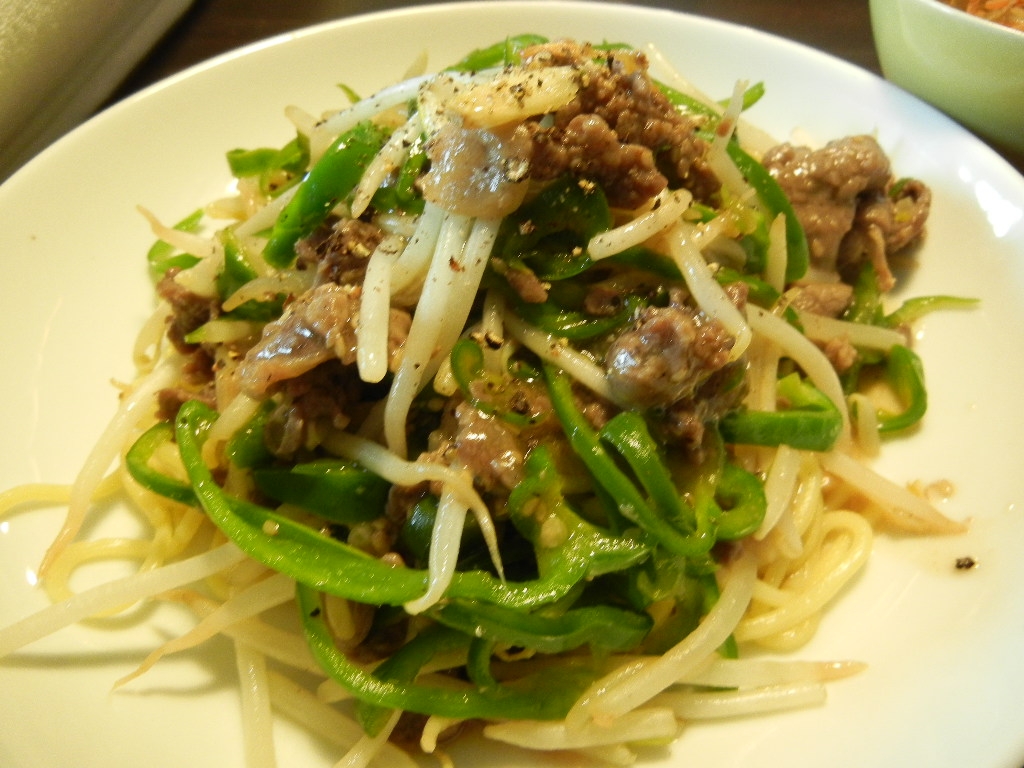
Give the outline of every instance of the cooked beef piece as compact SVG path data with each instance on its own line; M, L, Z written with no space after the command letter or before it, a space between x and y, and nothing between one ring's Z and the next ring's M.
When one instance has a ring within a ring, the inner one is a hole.
M313 234L297 243L296 250L298 257L297 265L301 268L315 268L317 272L315 284L334 283L340 285L362 285L368 260L383 238L383 232L374 224L354 219L343 219L328 227L322 227Z
M307 446L311 428L318 423L326 423L339 430L349 425L352 406L360 400L360 384L357 377L337 360L331 360L282 383L277 387L282 393L281 405L270 416L264 434L268 448L277 456L290 457Z
M727 413L739 407L747 392L743 377L745 362L741 360L728 364L711 374L697 389L693 395L673 403L665 410L664 419L658 422L662 428L665 439L669 442L679 445L698 463L702 461L704 440L707 424L715 422Z
M522 466L525 451L517 435L500 420L480 412L477 408L464 402L455 408L455 415L458 425L454 440L455 448L459 461L471 471L476 482L485 490L501 488L507 491L515 487L522 479Z
M719 323L699 311L677 303L664 307L648 307L642 311L634 325L614 339L606 354L607 379L616 400L640 407L668 406L691 395L713 373L727 364L734 340Z
M260 341L249 350L239 367L238 374L241 387L250 396L262 398L275 383L297 377L335 356L345 363L354 363L356 342L352 318L358 306L358 290L327 283L304 294L291 303L280 318L266 325Z
M818 344L836 371L841 374L850 369L857 361L859 357L858 351L846 337L836 337Z
M548 290L549 286L539 279L533 271L526 268L514 267L506 270L504 275L511 288L515 291L524 302L537 304L544 303L548 298Z
M848 282L854 280L863 262L870 259L875 266L881 288L886 289L893 283L886 256L912 243L922 234L930 205L930 192L924 184L913 180L902 185L895 194L889 159L873 137L862 135L836 140L818 150L782 144L769 150L763 158L764 164L789 197L807 235L812 262L823 269L838 271Z
M159 420L172 422L176 419L178 412L182 405L192 400L198 400L211 408L216 408L216 394L212 381L196 389L184 387L167 388L160 391L157 396L157 416Z
M521 127L534 140L529 176L540 181L556 178L567 173L599 183L613 206L630 209L639 207L668 186L686 186L699 199L707 200L718 191L720 184L703 160L707 143L697 135L698 120L678 112L648 76L646 58L639 52L597 52L591 46L562 41L529 48L522 53L525 66L573 66L579 68L581 85L577 98L556 112L551 123L528 122Z
M843 239L837 259L837 270L844 280L854 283L865 261L870 261L875 267L879 288L885 292L895 285L887 257L912 244L922 236L930 209L931 190L919 180L908 180L899 187L897 193L892 191L865 201L858 207L852 231Z
M853 297L853 287L845 283L835 282L833 283L809 283L796 286L787 291L786 296L790 306L798 310L835 318L841 316L851 304Z
M241 389L252 397L262 397L277 383L297 377L334 358L348 366L355 362L357 344L355 330L360 294L360 288L325 283L304 294L288 305L282 317L265 326L260 340L247 352L238 369L238 377ZM407 312L393 308L390 314L389 337L389 364L393 371L412 322Z
M156 294L169 303L172 309L172 315L167 334L168 338L178 351L186 354L195 350L196 346L185 342L185 336L194 331L220 314L220 300L216 297L205 297L197 294L179 284L174 278L181 270L177 268L170 268L156 285Z

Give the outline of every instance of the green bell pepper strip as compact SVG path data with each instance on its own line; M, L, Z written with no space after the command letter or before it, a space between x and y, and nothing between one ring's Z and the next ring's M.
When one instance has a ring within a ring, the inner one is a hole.
M774 446L785 444L801 450L824 451L831 449L842 430L842 415L830 399L810 384L802 380L797 373L791 373L778 381L778 395L789 402L790 408L778 411L756 411L742 410L728 413L720 420L719 429L724 439L730 443Z
M540 35L527 33L508 37L503 40L486 47L473 50L462 59L452 66L448 67L448 71L456 71L471 72L517 64L521 61L521 51L530 46L543 44L549 42L547 38Z
M682 557L700 557L707 553L709 546L704 536L684 533L658 514L608 453L582 413L574 405L570 377L553 366L545 364L544 371L554 411L559 418L571 446L596 481L614 501L618 513L641 528L663 547Z
M937 311L974 308L979 304L979 300L971 298L937 295L911 298L907 300L898 308L884 317L884 324L890 327L897 327L901 325L911 323L932 312Z
M150 276L154 280L159 280L170 268L177 268L186 269L196 264L200 259L193 255L179 252L169 243L163 240L159 240L152 245L147 253L147 262ZM203 209L198 209L173 225L173 229L184 232L193 233L198 231L203 217Z
M479 689L484 690L495 687L498 683L491 670L491 658L497 643L487 639L475 637L471 641L468 651L466 667L467 676Z
M748 300L762 308L771 309L782 295L776 289L766 282L752 274L746 274L728 267L719 267L716 271L714 276L719 284L724 286L734 283L741 282L746 284L748 288Z
M542 280L549 281L566 279L580 274L594 264L584 250L593 236L610 228L613 222L610 209L603 191L596 186L584 188L577 179L567 175L552 182L533 199L505 218L500 229L494 252L513 268L518 260L524 263Z
M295 195L287 204L275 223L263 253L266 262L275 268L283 268L292 264L295 258L295 245L298 240L308 235L325 220L335 205L351 193L360 179L366 167L387 140L387 131L367 121L359 124L339 136L301 181Z
M267 147L248 150L239 148L228 151L226 157L231 175L239 179L258 175L274 167L274 162L279 150Z
M560 614L549 616L542 613L526 613L488 604L451 600L439 605L430 611L430 616L440 623L466 634L512 646L519 646L545 653L561 653L585 645L608 650L626 650L636 647L650 630L653 623L650 616L605 605L574 608Z
M125 466L131 476L141 485L147 489L162 496L184 504L194 505L198 503L191 485L163 474L153 469L149 463L153 455L161 446L171 443L174 437L174 426L168 422L158 422L139 437L126 453Z
M421 214L425 207L425 201L415 187L415 183L427 165L428 159L424 148L420 147L411 153L399 170L395 180L380 187L374 194L371 205L378 211L385 212L400 211L410 214Z
M765 167L745 151L735 142L730 142L726 148L729 156L754 190L772 218L780 214L785 215L785 236L787 248L787 263L785 273L785 281L789 283L797 280L804 276L809 266L809 248L805 232L786 194Z
M881 293L878 287L875 270L871 262L866 262L862 268L853 284L851 303L843 314L842 319L846 321L868 325L877 325L884 324L884 319Z
M588 580L606 573L628 569L649 555L649 548L633 538L606 534L574 512L562 494L562 482L551 455L546 447L538 446L531 451L524 463L524 478L510 493L507 506L509 516L518 531L533 544L541 580L561 574L561 579L573 578L573 586L583 580L575 575L582 574ZM560 535L552 539L550 533L554 528Z
M399 539L403 547L412 557L412 564L424 564L428 562L429 552L433 528L436 518L439 500L437 496L429 495L417 501L408 512L399 532Z
M425 628L374 669L373 676L381 680L407 684L413 683L425 665L440 653L461 651L467 647L467 640L465 636L447 630L439 625L433 625ZM356 717L365 732L374 737L385 724L394 710L359 699L356 708Z
M251 469L269 464L273 459L273 455L267 446L263 436L266 425L278 405L271 399L266 399L251 418L229 438L225 446L225 456L237 467L243 469Z
M600 439L612 445L626 461L654 504L657 512L662 518L673 524L689 537L691 556L707 553L715 543L716 537L710 518L684 501L660 455L658 446L650 434L642 417L630 411L623 411L611 419L602 429L599 434Z
M760 526L765 516L767 504L763 485L757 477L727 460L722 467L721 474L714 493L714 501L718 510L714 516L714 522L719 540L736 540L754 533Z
M388 564L342 542L269 509L225 494L202 459L201 445L217 414L199 401L189 401L179 411L176 427L178 446L196 497L213 522L250 557L313 588L341 597L374 605L401 605L424 594L428 583L428 572ZM579 582L606 569L627 568L648 555L644 545L628 539L614 539L592 531L591 535L571 536L557 546L542 548L542 575L538 579L520 582L505 582L483 571L457 572L447 593L449 597L484 601L515 608L529 608L556 601L570 592Z
M294 465L288 468L269 467L255 469L252 474L257 488L275 501L293 504L330 521L350 525L377 519L383 514L391 484L375 474L353 462L341 459L324 459Z
M309 161L309 141L299 133L295 138L279 149L265 147L253 149L235 149L226 153L226 159L231 173L235 178L259 177L260 191L269 196L277 196L297 182Z
M922 361L918 355L905 346L895 345L888 352L886 367L886 378L904 407L903 412L893 413L879 409L878 414L878 428L880 433L886 434L904 430L918 423L923 417L927 409L927 395Z
M547 333L571 340L585 340L608 334L631 320L635 311L646 302L636 296L630 295L623 301L621 309L613 315L602 317L596 317L581 311L563 308L550 301L539 304L524 302L511 295L517 314L528 323L541 329Z
M742 98L742 111L746 111L755 105L764 95L766 90L763 82L757 82L747 88L744 92ZM729 100L726 99L718 101L723 107L728 106Z
M240 288L257 277L257 273L250 264L232 229L229 228L219 231L218 236L223 244L224 256L224 267L215 282L222 300L226 300ZM220 315L220 319L230 319L245 320L266 323L281 316L286 297L283 293L270 300L249 300L237 307Z
M462 338L454 344L449 357L453 376L467 402L483 413L495 416L511 424L518 426L526 426L536 422L536 418L529 414L520 413L515 410L511 401L515 393L514 383L492 373L485 371L483 350L477 342L470 338ZM479 389L472 385L482 379L486 382L483 388L488 394L489 400L479 396Z
M555 675L549 670L525 677L512 683L482 689L470 687L456 689L418 684L397 679L387 679L356 666L336 646L326 623L318 592L300 583L296 590L301 620L308 644L314 656L327 673L360 701L379 707L459 719L519 719L554 720L563 718L579 696L597 674L582 664L567 664ZM393 669L393 673L407 675L409 669L442 651L468 647L473 637L440 626L414 647L408 659L402 659L401 670Z

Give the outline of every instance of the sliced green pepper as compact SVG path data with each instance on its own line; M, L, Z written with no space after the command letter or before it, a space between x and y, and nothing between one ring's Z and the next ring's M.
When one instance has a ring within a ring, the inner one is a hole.
M970 298L938 295L911 298L907 300L898 308L884 317L884 324L890 327L898 327L905 324L909 324L934 311L969 309L974 308L979 304L979 300Z
M448 68L451 71L458 71L471 72L517 64L521 61L520 52L530 46L543 44L549 41L545 36L527 33L508 37L503 40L486 47L473 50L457 63Z
M561 594L567 594L570 588L584 579L591 579L606 573L626 569L645 559L649 552L648 547L629 537L618 537L604 532L578 515L569 505L562 494L562 481L550 453L546 447L538 446L531 451L524 465L524 479L511 492L508 501L508 513L514 525L534 546L541 579L558 580L567 587Z
M126 453L125 466L129 473L140 485L153 492L165 497L185 504L194 505L198 503L191 485L156 471L149 464L155 452L162 446L171 443L174 437L174 426L167 422L158 422L141 435Z
M517 302L516 311L525 321L555 336L572 340L585 340L608 334L631 320L635 311L644 303L639 297L632 295L625 297L620 310L612 315L604 317L594 317L581 311L562 308L550 302L536 304Z
M878 411L878 424L879 432L885 434L906 429L918 423L923 417L927 409L927 391L925 386L923 365L919 356L908 348L901 345L895 345L888 352L886 368L886 377L904 407L903 412L893 413L882 410Z
M324 459L294 465L288 468L258 468L252 472L257 489L276 501L293 504L328 520L348 525L376 519L382 515L391 485L377 475L353 462L340 459Z
M276 196L294 184L309 163L309 141L301 134L297 134L294 139L279 149L265 147L254 149L235 149L228 152L226 158L232 175L237 178L258 177L261 192L269 196Z
M790 283L804 276L809 266L809 250L805 232L788 198L776 180L763 165L746 152L735 142L730 142L727 147L729 156L754 190L772 218L780 214L785 215L785 235L787 250L787 263L785 273L785 282Z
M644 639L652 624L650 616L605 605L575 608L559 614L550 616L543 613L528 613L483 603L453 600L445 602L430 612L431 617L443 624L467 634L498 642L511 647L522 647L544 653L561 653L585 645L610 650L627 650L633 648Z
M604 193L598 186L582 184L579 180L567 175L551 183L532 200L519 208L502 222L494 252L512 266L520 260L542 280L560 280L577 275L589 268L593 262L586 253L586 247L593 236L612 227L612 217Z
M778 411L756 411L743 410L731 412L722 418L719 425L722 436L729 443L775 446L785 444L798 449L816 451L827 451L833 446L842 430L842 417L838 409L830 399L809 383L803 381L797 373L791 373L778 381L778 395L789 402L789 408Z
M262 403L253 416L229 438L225 446L226 457L237 467L243 469L251 469L268 464L273 459L273 455L267 447L264 437L264 432L266 425L277 406L271 398Z
M711 546L704 531L689 533L682 531L655 511L630 479L623 472L605 449L601 441L574 403L570 379L566 374L553 366L546 364L544 370L554 411L560 419L571 446L597 482L614 502L616 511L648 533L658 544L683 557L703 557Z
M222 242L224 253L224 266L216 281L218 292L223 301L227 299L243 286L258 276L246 258L245 253L231 229L224 229L218 235ZM228 312L221 314L219 318L268 322L279 317L282 313L286 296L282 294L268 300L249 300Z
M273 228L263 254L268 264L277 268L284 268L292 264L296 256L294 248L297 241L310 234L325 220L332 209L354 189L368 164L380 150L388 136L388 132L368 121L359 124L339 136L306 175L300 184L295 195L284 208Z
M754 533L760 526L765 516L767 503L762 482L754 475L744 470L731 462L725 462L714 495L718 511L714 519L718 540L736 540Z
M396 178L379 188L372 198L372 204L375 210L383 212L401 211L410 214L420 214L424 210L425 202L415 186L417 180L428 164L428 158L422 146L417 144L398 172Z
M178 446L194 492L212 521L251 558L314 588L338 596L373 605L401 605L423 595L428 585L428 572L388 564L331 537L267 508L230 496L218 486L202 457L201 446L217 414L199 401L189 401L179 411L176 428ZM626 568L646 557L648 549L638 542L595 535L570 536L555 546L541 548L540 579L508 583L482 571L457 572L447 593L450 597L484 601L510 607L529 608L562 599L580 581L605 570Z
M158 281L170 269L175 268L186 269L196 264L200 259L195 256L177 251L169 242L159 240L151 246L147 254L147 262L151 278ZM193 233L199 230L203 217L203 209L198 209L174 225L173 229L188 233Z
M649 432L643 418L634 412L623 411L611 419L602 429L599 435L602 440L614 446L616 450L626 461L654 504L658 515L688 535L690 556L702 555L708 552L716 541L710 518L684 501L660 455L658 446Z
M563 718L579 696L596 675L583 664L566 664L556 673L546 670L510 683L481 689L469 687L455 689L446 687L421 685L396 679L385 679L355 665L335 646L325 619L319 596L314 590L300 584L297 591L300 614L307 641L315 657L328 674L361 701L375 706L457 719L514 719L553 720ZM471 636L445 628L439 628L425 639L401 670L404 674L425 656L427 660L438 652L470 646Z

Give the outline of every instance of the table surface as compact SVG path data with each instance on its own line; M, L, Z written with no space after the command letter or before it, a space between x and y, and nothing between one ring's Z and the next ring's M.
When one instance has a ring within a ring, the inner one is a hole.
M246 44L313 24L367 12L427 4L429 0L225 0L196 0L194 5L114 95L116 100L191 65ZM874 73L882 74L873 44L867 0L675 0L630 0L635 5L668 8L749 26L820 49ZM1024 155L996 148L1019 171L1024 174Z

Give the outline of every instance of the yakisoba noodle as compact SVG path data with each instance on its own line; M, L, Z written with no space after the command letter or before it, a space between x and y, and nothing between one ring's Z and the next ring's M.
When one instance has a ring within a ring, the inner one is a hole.
M117 612L140 600L173 600L194 610L196 627L151 653L123 686L170 653L184 653L217 634L232 638L240 677L249 765L268 765L273 711L292 717L345 753L343 764L413 765L411 758L388 739L404 717L420 736L408 749L442 753L437 744L472 722L489 738L535 750L568 750L616 764L632 761L639 743L673 739L684 721L754 714L822 703L825 683L861 669L858 663L743 659L749 646L790 651L811 638L828 604L865 564L876 527L934 534L961 530L919 496L878 476L862 460L922 417L926 392L906 326L923 312L959 302L935 296L882 311L892 255L921 238L929 199L922 183L895 179L874 139L854 136L815 150L775 145L740 118L761 88L740 83L723 108L670 71L652 80L645 55L623 46L594 46L522 36L474 53L442 75L417 75L321 120L290 107L298 137L283 148L228 153L239 192L170 228L145 211L159 240L148 256L160 301L133 350L139 373L72 487L19 487L3 495L2 512L26 505L67 503L69 514L41 569L55 606L0 631L0 654L8 654L73 622ZM150 529L144 538L85 540L79 535L90 508L118 493L126 498ZM75 595L67 584L77 566L99 559L137 560L138 573ZM812 170L853 161L863 183L851 197ZM895 390L897 406L884 408L859 389L866 372ZM264 613L292 601L300 606L292 629L268 622ZM843 231L828 232L806 214L809 205L830 206ZM310 689L289 676L296 671L323 681Z
M1019 0L944 0L947 4L978 17L1000 24L1009 28L1024 32L1024 4Z

